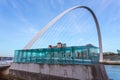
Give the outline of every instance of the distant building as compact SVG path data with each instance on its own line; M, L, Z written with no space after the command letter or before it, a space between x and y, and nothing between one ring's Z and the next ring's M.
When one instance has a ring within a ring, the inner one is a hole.
M0 61L2 61L13 60L13 57L0 57Z
M66 43L64 43L58 42L57 45L54 46L50 45L49 44L48 48L59 48L66 47Z
M62 47L62 43L60 42L57 43L57 48L61 48Z
M52 48L52 45L49 45L48 48Z
M67 47L65 42L64 44L63 42L62 47Z

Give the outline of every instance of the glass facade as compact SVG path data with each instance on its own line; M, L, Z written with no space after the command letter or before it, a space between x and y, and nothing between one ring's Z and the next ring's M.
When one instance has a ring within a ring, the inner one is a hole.
M98 63L99 58L98 55L98 48L93 46L72 46L74 47L69 47L53 48L47 48L35 49L19 50L15 50L14 58L14 62L21 63L34 63L49 64L85 64L94 63Z
M120 50L117 50L118 54L120 54Z

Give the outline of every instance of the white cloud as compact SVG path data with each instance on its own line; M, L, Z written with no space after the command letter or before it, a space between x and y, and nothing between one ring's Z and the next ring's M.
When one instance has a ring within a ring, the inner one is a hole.
M108 0L110 1L106 0L101 0L100 6L99 7L101 11L101 12L105 10L107 8L112 4L113 0Z
M77 43L81 43L81 41L85 40L83 38L79 38L76 42Z
M64 0L50 0L50 1L52 8L56 9L56 7L57 9L59 4L59 8L62 8L64 4Z
M64 0L58 0L58 2L60 5L64 5Z
M71 32L72 31L72 32L74 34L74 33L84 33L84 32L91 32L93 30L93 27L91 26L91 22L94 23L94 20L90 18L92 18L91 16L88 16L87 18L85 18L86 17L86 14L85 11L80 13L78 12L78 13L70 14L68 15L68 20L70 23L73 23L71 25L74 26L73 29L71 30L71 28L69 28ZM85 18L86 20L83 19ZM92 21L91 20L92 20ZM95 27L94 28L95 28Z
M23 5L17 2L17 0L13 0L15 1L10 1L11 6L14 10L14 13L18 19L22 22L23 25L24 23L24 27L21 27L20 31L21 29L20 34L22 31L22 33L27 35L27 36L32 34L36 34L38 31L39 30L35 29L36 25L32 24L32 22L31 22L23 15L24 13L22 9L23 9ZM25 6L25 3L24 4Z
M56 7L54 3L54 0L51 0L51 5L53 8L57 8Z
M22 34L27 35L27 36L33 34L31 35L35 35L40 31L38 30L33 27L29 27L27 28L23 28L21 31Z
M14 10L14 13L18 19L26 24L28 24L28 26L33 26L34 28L34 25L30 22L28 20L23 14L24 13L22 9L26 6L22 7L24 6L22 5L21 4L16 1L18 0L13 0L15 1L10 1L9 3ZM25 4L24 3L24 5L25 5Z
M101 1L97 0L96 1L94 0L89 3L91 4L88 3L89 6L90 4L93 8L94 7L96 8L94 9L97 13L97 14L101 16L102 13L111 6L114 6L111 4L115 1L113 0L99 0Z
M8 4L7 0L0 0L0 2L3 4L1 5L8 6Z
M28 29L28 33L29 32L33 34L36 34L40 31L32 27L29 27Z

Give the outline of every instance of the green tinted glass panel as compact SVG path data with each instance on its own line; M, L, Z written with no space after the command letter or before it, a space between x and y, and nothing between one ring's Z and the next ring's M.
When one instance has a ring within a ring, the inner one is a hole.
M98 53L98 48L94 47L78 46L75 46L73 47L56 48L49 48L37 49L21 50L16 50L14 56L14 62L21 63L35 63L50 64L85 64L94 63L98 63L99 58Z

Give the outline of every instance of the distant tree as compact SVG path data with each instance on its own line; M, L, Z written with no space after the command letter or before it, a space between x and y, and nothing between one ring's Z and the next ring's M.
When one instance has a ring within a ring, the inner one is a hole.
M116 53L112 52L104 52L103 55L106 56L112 55L116 55Z

